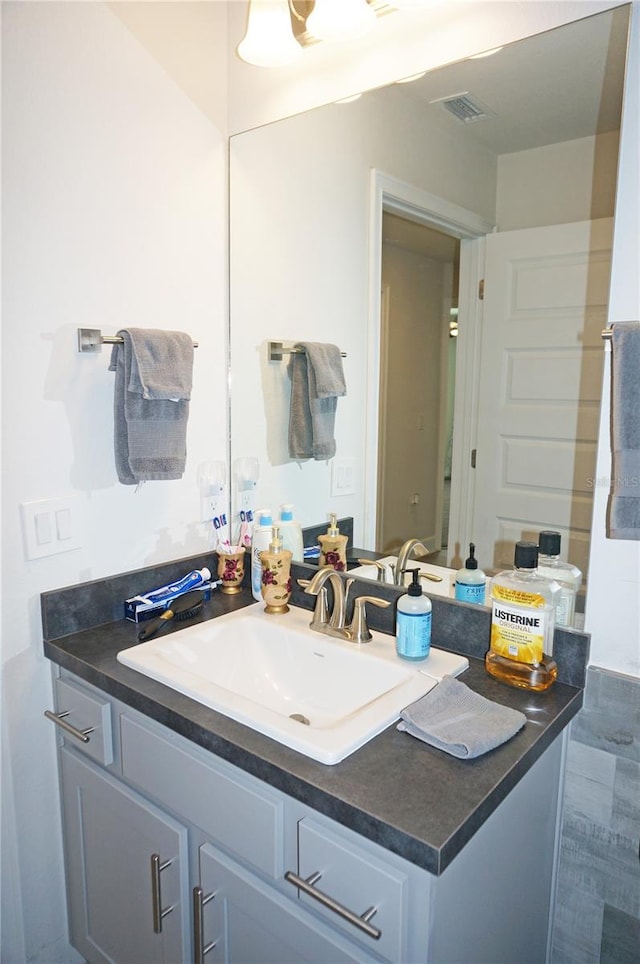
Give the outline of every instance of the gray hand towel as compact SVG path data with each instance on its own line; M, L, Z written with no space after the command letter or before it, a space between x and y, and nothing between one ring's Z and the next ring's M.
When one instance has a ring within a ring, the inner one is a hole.
M169 480L182 478L186 462L186 434L192 378L193 344L192 337L184 333L136 329L124 329L118 332L124 342L113 347L109 369L116 372L114 395L114 447L117 473L120 483L130 485L149 480Z
M334 432L338 397L346 395L346 387L340 350L336 345L308 342L295 345L300 351L292 353L289 364L289 373L291 380L291 396L288 443L290 457L299 460L312 458L319 461L332 458L336 451Z
M612 376L611 421L612 472L609 506L609 538L624 540L640 540L640 322L618 322L612 326Z
M490 701L471 690L463 683L451 677L445 677L427 694L404 710L397 728L441 750L461 759L469 759L482 755L513 737L525 724L526 716L520 712Z

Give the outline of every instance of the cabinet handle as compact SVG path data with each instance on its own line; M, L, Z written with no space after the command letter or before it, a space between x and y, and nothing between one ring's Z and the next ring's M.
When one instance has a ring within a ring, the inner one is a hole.
M84 743L88 743L90 733L94 732L95 727L89 727L83 730L78 729L66 721L65 717L69 716L70 711L65 711L58 713L46 710L43 715L53 722L67 733Z
M153 929L154 933L158 934L162 933L162 919L166 916L174 909L173 904L164 910L162 909L161 888L160 873L165 869L171 865L172 861L168 860L161 864L159 854L151 854L151 861L152 906L153 922Z
M321 879L321 875L318 871L305 879L290 871L286 871L284 877L287 881L362 931L375 940L380 939L382 931L369 923L369 922L377 912L377 907L370 907L362 915L358 915L318 889L314 885Z
M205 945L204 940L204 924L203 907L214 898L215 892L208 894L205 898L203 889L197 885L192 892L193 902L194 938L194 964L204 964L204 956L217 945L215 941Z

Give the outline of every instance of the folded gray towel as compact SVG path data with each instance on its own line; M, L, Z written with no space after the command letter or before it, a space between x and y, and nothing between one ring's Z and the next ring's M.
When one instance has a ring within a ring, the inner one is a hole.
M136 329L124 329L118 332L124 343L114 345L109 366L116 374L114 394L114 447L117 473L120 483L130 485L149 480L169 480L182 478L186 462L186 434L192 378L193 344L192 337L184 333Z
M288 443L290 457L297 460L312 459L320 461L332 458L336 451L334 432L338 397L346 395L346 387L340 350L336 345L307 342L294 346L302 351L292 353L288 368L291 381L291 396Z
M459 758L468 759L479 756L509 740L525 725L526 717L523 713L490 701L471 690L463 683L451 677L445 677L429 693L403 710L397 729L403 731L441 750Z
M609 538L624 540L640 540L640 322L618 322L612 326L612 376L611 421L612 472L609 506Z

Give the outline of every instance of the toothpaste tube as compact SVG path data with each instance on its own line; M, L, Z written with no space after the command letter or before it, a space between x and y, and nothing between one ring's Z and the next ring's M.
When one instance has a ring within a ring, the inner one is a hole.
M184 593L185 592L202 586L211 579L211 571L206 567L200 570L193 570L186 575L180 580L132 598L147 604L160 603L164 602Z

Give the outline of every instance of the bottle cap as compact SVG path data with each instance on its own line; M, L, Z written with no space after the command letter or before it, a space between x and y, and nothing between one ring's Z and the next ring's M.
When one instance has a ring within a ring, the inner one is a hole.
M556 531L546 530L539 533L539 551L541 554L554 556L560 554L561 540L561 534Z
M337 517L336 513L331 513L329 526L327 530L327 535L334 537L340 535L340 532L337 523Z
M518 541L515 547L514 564L517 568L528 569L532 569L536 568L538 561L538 547L535 543L527 541Z
M408 585L407 594L411 596L422 596L422 588L419 579L419 569L415 568L413 569L404 569L403 572L412 572L412 582Z
M281 521L293 521L293 504L282 504L280 514Z
M280 531L279 526L272 526L272 538L269 547L270 551L275 554L282 552L282 540L280 537Z
M472 542L469 545L469 557L466 559L465 566L466 569L474 570L478 568L478 563L474 555L475 551L475 546Z

